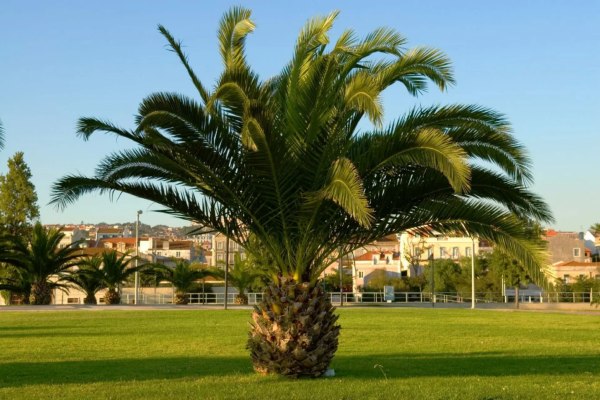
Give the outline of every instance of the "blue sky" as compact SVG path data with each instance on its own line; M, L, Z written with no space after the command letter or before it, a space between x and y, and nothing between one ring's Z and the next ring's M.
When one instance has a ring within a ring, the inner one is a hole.
M550 204L556 219L554 227L564 230L581 230L600 220L600 188L595 171L600 155L600 129L597 121L600 109L600 1L371 1L254 2L156 1L52 1L2 0L0 15L0 117L5 127L6 147L0 153L0 172L6 172L6 160L17 151L23 151L32 171L44 223L61 223L134 221L137 209L143 210L142 221L151 224L187 225L182 221L153 211L161 206L126 196L110 201L109 196L87 195L61 212L49 205L51 183L66 174L79 172L91 175L102 156L127 146L127 142L99 134L86 143L74 135L77 119L84 116L102 117L124 127L131 127L140 99L155 91L174 91L194 96L191 84L174 55L165 50L165 42L155 28L160 22L183 42L191 62L205 84L213 83L221 68L217 48L216 31L219 18L233 3L251 7L257 28L247 42L249 62L263 78L273 75L289 60L297 34L307 19L338 9L342 11L331 34L334 39L343 29L351 27L362 35L379 26L393 27L408 38L408 46L425 45L442 49L453 61L457 84L442 94L432 87L428 93L413 99L396 86L385 95L386 121L394 120L411 106L421 104L473 103L491 107L507 115L519 140L527 147L534 164L535 190Z

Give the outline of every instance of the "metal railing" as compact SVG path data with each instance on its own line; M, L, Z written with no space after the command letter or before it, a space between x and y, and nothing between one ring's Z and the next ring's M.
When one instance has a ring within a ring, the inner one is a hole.
M466 296L453 292L442 292L438 293L424 292L394 292L393 303L471 303L470 293ZM527 293L519 294L519 302L524 303L591 303L597 294L590 292L545 292ZM334 304L340 304L341 299L347 304L366 303L388 303L384 292L329 292L330 301ZM187 293L189 304L224 305L224 293ZM476 303L515 303L515 294L483 293L476 293ZM142 294L140 298L140 304L170 304L174 303L172 295L150 295ZM248 293L248 305L255 305L262 300L262 293ZM133 295L123 296L122 303L127 304L133 304ZM234 304L237 293L228 293L228 304Z
M600 293L591 292L536 292L526 291L519 294L519 302L524 303L591 303L595 300L600 299ZM394 292L393 303L471 303L470 292L467 297L457 293L443 292L439 293L423 292ZM344 304L375 303L388 303L384 292L329 292L329 299L334 304L340 304L342 299ZM224 305L224 293L186 293L189 304ZM476 303L515 303L515 294L510 292L503 295L499 293L476 293ZM140 293L138 303L151 305L156 304L174 304L174 294L155 293ZM83 297L57 296L52 304L83 304ZM247 293L248 299L248 304L252 305L256 304L262 300L262 293ZM134 294L122 294L121 304L134 304ZM228 304L234 305L237 293L228 293Z

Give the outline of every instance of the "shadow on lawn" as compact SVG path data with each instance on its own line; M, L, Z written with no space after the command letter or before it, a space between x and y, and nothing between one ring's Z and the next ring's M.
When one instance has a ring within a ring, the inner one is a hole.
M334 359L333 365L339 378L360 379L404 378L419 377L485 376L494 377L521 375L537 375L596 374L600 373L600 356L579 357L561 356L518 356L507 354L487 353L475 354L438 354L418 356L405 354L348 356L339 356ZM169 379L235 375L240 376L254 374L248 357L227 358L209 357L166 358L93 360L51 362L20 362L0 364L0 387L15 387L40 384L81 384L97 382L126 381L140 381L156 379Z

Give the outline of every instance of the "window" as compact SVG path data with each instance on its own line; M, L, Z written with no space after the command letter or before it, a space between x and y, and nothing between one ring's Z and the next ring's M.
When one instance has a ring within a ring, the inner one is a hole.
M573 257L580 257L580 248L573 248Z
M453 247L452 250L452 258L454 259L458 259L459 255L459 248L457 247Z
M427 258L430 259L433 257L434 253L434 252L433 248L428 248L427 251Z
M365 277L364 276L364 272L363 271L359 271L358 273L358 277L361 278Z
M79 298L74 298L70 297L68 298L67 299L67 303L70 304L79 304L80 302L79 303Z
M378 263L378 258L379 257L375 256L373 258L373 264L377 265L376 264Z
M217 254L217 260L222 261L224 260L224 255L222 253L218 253L220 254Z
M565 284L569 284L570 282L570 275L566 274L563 277Z
M447 254L446 252L446 248L444 247L440 247L440 258L446 258Z
M177 257L181 257L181 252L179 251L177 251L175 255Z
M467 257L471 257L471 249L472 251L471 247L465 247L465 254Z
M218 250L222 250L224 246L224 243L222 242L217 242L217 248Z
M391 263L391 259L388 255L388 257L386 257L386 264L390 264Z
M421 248L417 247L415 247L414 250L414 257L419 258L420 258L421 252Z

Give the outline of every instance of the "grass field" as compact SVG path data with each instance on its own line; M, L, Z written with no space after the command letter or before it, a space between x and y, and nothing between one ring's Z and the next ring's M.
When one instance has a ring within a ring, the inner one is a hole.
M0 312L0 399L208 399L212 398L297 399L599 399L600 392L600 315L580 315L551 313L474 310L375 308L340 309L342 330L339 349L333 364L337 375L332 378L290 380L276 377L262 377L253 372L245 348L249 310L121 311Z

